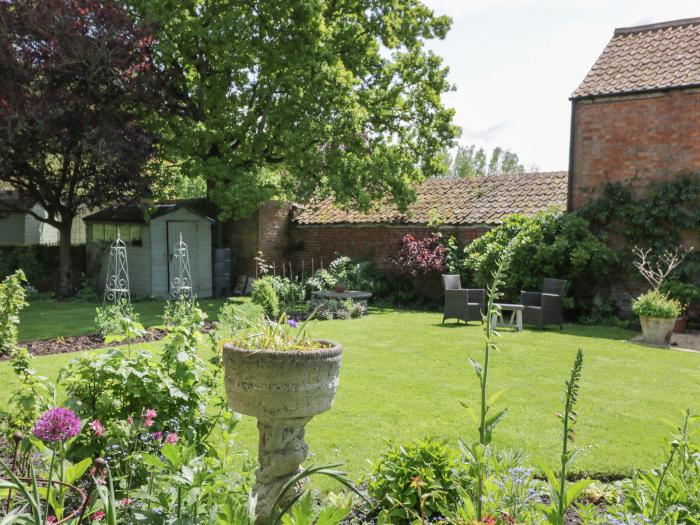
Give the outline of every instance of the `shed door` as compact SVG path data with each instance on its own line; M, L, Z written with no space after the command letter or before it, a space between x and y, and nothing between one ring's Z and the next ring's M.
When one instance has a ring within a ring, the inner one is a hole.
M180 270L180 265L179 261L174 255L176 246L180 239L180 234L182 234L182 240L186 243L188 248L189 266L192 290L192 294L197 294L199 288L197 276L198 259L197 250L197 223L193 221L170 221L167 223L168 229L168 284L169 292L172 292L172 288L176 278L179 278Z

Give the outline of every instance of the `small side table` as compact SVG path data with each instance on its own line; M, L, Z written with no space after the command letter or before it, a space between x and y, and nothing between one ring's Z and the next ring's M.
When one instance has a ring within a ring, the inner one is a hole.
M500 308L500 314L493 314L491 322L493 327L506 327L513 328L517 331L523 331L522 320L522 313L524 310L524 306L520 304L493 303ZM503 316L504 312L510 312L510 318L506 321Z

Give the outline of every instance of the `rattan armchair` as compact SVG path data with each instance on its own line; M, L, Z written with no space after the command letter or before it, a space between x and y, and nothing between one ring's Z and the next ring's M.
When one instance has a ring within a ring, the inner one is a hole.
M459 275L455 274L444 274L442 279L445 296L444 306L443 323L448 319L456 318L458 323L460 319L467 323L473 320L477 320L483 322L483 312L485 308L485 289L465 289L461 288L461 280Z
M563 320L562 311L564 294L567 281L558 279L545 278L543 281L542 292L537 292L521 291L521 302L524 306L524 310L522 315L523 323L537 325L541 330L545 325L557 324L563 330Z

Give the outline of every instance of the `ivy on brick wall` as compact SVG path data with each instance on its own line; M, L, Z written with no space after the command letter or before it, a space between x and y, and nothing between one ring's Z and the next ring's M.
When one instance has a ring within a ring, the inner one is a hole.
M637 246L661 250L679 245L682 231L700 230L700 174L684 174L670 181L657 181L649 184L644 197L634 198L629 186L618 183L609 183L604 186L601 197L581 208L578 213L589 221L594 229L619 235L630 247Z
M700 228L700 174L682 174L672 180L652 182L647 188L644 196L634 197L629 186L618 183L610 183L604 186L600 197L578 210L578 214L588 220L594 230L606 233L622 242L620 249L628 252L635 246L653 249L657 254L676 247L683 241L682 232L698 232ZM695 246L695 251L692 257L688 258L678 273L678 278L690 278L700 272L700 246ZM630 271L631 265L624 269Z

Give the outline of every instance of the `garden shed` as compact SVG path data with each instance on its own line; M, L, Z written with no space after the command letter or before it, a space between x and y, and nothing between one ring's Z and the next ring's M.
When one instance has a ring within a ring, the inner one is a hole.
M131 296L168 298L173 280L177 272L173 250L181 235L188 248L193 292L198 298L212 297L211 226L215 222L190 204L174 203L147 207L135 206L115 206L84 217L87 231L87 266L90 279L100 294L104 289L110 245L116 238L118 231L127 248Z

